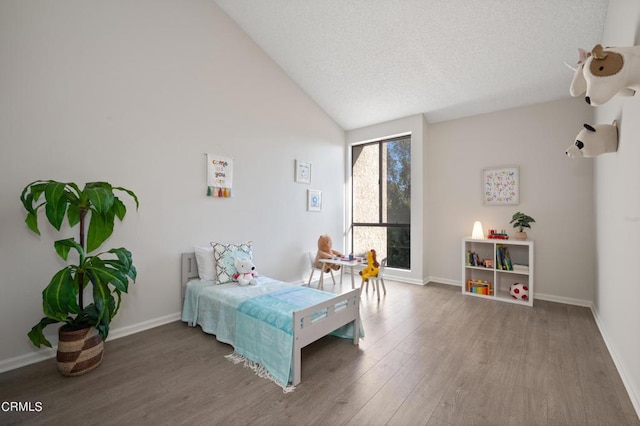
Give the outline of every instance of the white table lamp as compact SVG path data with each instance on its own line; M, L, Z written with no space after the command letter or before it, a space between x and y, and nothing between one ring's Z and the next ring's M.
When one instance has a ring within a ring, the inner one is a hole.
M480 221L475 221L473 227L471 239L485 239L482 225Z

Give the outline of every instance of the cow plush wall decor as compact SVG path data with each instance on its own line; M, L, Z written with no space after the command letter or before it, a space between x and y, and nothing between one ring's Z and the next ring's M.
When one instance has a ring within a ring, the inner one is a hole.
M580 131L576 137L574 144L569 147L566 151L566 155L571 158L575 158L594 157L601 154L617 151L618 143L618 133L616 120L613 124L607 125L600 125L592 126L588 124L584 124L584 129Z
M599 43L589 52L579 49L579 61L570 88L570 94L575 97L585 94L585 99L588 104L595 106L604 104L617 94L632 96L640 87L640 46L626 47L609 47L603 48Z

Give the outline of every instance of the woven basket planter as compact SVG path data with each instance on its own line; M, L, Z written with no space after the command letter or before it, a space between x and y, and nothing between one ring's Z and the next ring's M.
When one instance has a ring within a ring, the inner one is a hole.
M78 330L66 330L63 325L59 330L59 338L57 356L58 369L63 376L78 376L89 372L96 368L101 364L103 357L104 343L96 328L92 327Z

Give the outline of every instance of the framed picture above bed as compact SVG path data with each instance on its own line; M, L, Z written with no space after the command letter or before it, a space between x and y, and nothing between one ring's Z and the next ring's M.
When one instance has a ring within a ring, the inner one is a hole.
M233 159L229 157L209 154L205 154L207 158L207 196L222 198L227 198L231 197L231 191L233 180Z
M322 192L319 190L315 190L309 189L307 193L307 210L309 211L320 212L322 209Z
M510 167L492 168L483 169L482 180L483 201L484 205L515 205L519 204L519 170L517 166L508 166Z

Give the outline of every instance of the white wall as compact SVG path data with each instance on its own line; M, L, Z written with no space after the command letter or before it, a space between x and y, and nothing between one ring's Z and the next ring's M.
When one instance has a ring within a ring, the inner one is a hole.
M640 322L640 280L638 276L638 244L640 234L640 94L633 97L616 97L603 106L595 108L596 124L608 124L617 118L619 125L619 145L617 153L599 156L596 161L595 175L597 230L598 273L595 290L594 311L598 324L628 391L637 413L640 413L640 341L637 326ZM610 4L602 41L603 45L616 46L640 45L640 3L636 1L613 0Z
M19 201L20 191L30 182L39 179L85 182L103 180L135 190L141 202L137 213L128 200L129 214L103 247L125 246L132 251L139 275L112 326L112 337L178 318L180 307L179 271L180 253L214 240L226 242L254 240L256 265L261 273L292 282L308 278L308 262L302 251L315 248L318 234L332 234L337 248L341 248L344 204L344 132L299 89L213 2L206 0L103 1L59 0L7 0L0 2L0 337L0 372L48 354L33 348L25 334L42 317L41 291L63 263L56 257L52 244L55 239L74 236L76 232L53 233L41 218L42 238L31 233L23 223L25 213ZM205 151L235 158L233 198L224 200L206 197ZM313 163L311 185L294 184L294 158ZM306 189L321 189L324 196L322 213L306 212ZM55 327L48 327L50 337L55 334Z
M391 278L399 279L406 282L417 284L427 283L424 278L428 276L428 265L425 258L426 227L425 222L426 216L424 211L425 189L425 151L427 130L427 124L423 115L419 115L403 118L358 129L351 130L346 133L347 147L347 163L346 172L347 204L351 199L350 193L351 183L351 146L360 143L387 138L397 135L411 133L411 217L411 270L389 269L387 275ZM345 224L346 234L349 235L351 222L351 208L348 203L345 217Z
M428 192L425 208L429 211L427 246L431 281L460 284L460 238L470 235L474 221L480 220L486 232L490 229L506 230L513 237L515 231L509 222L516 211L522 211L537 220L527 232L530 239L535 240L535 296L541 298L589 306L592 300L595 277L595 247L593 203L593 159L568 159L564 153L586 121L591 123L592 111L582 99L567 99L429 125L427 152L426 177ZM481 190L482 168L518 165L520 176L520 204L509 206L483 206Z

